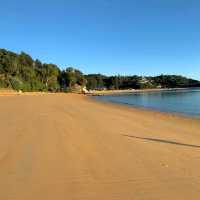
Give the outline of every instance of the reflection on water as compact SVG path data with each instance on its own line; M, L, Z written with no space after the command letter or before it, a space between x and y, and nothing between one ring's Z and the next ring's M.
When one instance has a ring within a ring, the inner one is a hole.
M131 106L135 106L153 109L160 111L166 112L170 112L179 113L181 114L193 116L200 117L200 89L188 89L184 90L162 91L158 92L142 93L130 94L110 95L94 97L101 100L111 101L116 103L127 104Z

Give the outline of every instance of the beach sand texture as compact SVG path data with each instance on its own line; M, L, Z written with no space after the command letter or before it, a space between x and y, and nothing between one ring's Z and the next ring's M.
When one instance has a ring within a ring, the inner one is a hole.
M7 200L162 200L173 200L200 199L200 120L181 117L155 112L98 102L81 95L68 94L44 95L17 95L0 97L0 200Z

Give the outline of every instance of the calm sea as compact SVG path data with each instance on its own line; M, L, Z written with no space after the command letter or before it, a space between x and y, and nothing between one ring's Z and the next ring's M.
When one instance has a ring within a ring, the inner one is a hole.
M129 105L129 106L140 107L157 110L160 111L164 112L168 112L191 116L198 117L200 117L200 89L187 89L183 90L178 90L166 91L142 93L128 94L123 94L99 96L93 97L100 100L102 100L117 103Z

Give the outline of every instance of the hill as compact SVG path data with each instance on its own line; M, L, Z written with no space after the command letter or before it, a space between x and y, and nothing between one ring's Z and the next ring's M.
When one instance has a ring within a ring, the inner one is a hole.
M34 60L31 56L24 52L18 54L4 49L0 49L0 88L10 88L15 90L30 91L71 91L74 87L78 86L82 87L87 86L87 89L97 90L108 89L133 89L156 88L198 87L200 87L200 82L196 80L186 78L186 77L174 75L162 75L154 77L144 77L135 75L129 76L107 76L99 74L93 74L85 75L79 70L70 67L62 71L57 65L50 63L42 63L39 59Z

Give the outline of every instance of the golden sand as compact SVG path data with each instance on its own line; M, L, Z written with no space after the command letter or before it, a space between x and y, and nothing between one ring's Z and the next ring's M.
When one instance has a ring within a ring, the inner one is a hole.
M200 199L200 120L180 117L156 112L97 102L81 95L65 94L43 95L17 95L0 97L0 200L7 200L167 200Z

